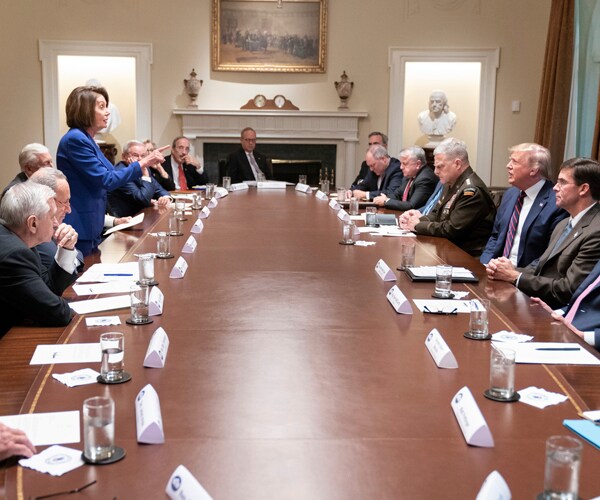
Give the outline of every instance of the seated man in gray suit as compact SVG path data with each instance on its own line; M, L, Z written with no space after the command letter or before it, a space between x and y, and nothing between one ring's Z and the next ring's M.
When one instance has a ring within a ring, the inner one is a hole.
M71 321L71 312L68 302L61 297L64 290L75 281L76 254L75 247L78 235L72 227L64 224L58 225L56 218L57 211L54 192L50 187L29 181L14 186L6 193L0 204L0 311L0 337L12 327L28 320L42 326L65 326ZM58 249L55 259L49 269L43 266L38 253L34 247L54 237L57 242Z
M548 246L536 265L532 264L524 268L514 266L508 258L502 257L490 261L486 268L489 279L509 282L528 295L540 298L552 308L562 307L570 301L576 289L590 273L600 258L600 208L598 204L600 197L600 163L587 158L575 158L566 161L562 164L554 190L556 194L556 205L568 212L570 217L561 221L553 232Z

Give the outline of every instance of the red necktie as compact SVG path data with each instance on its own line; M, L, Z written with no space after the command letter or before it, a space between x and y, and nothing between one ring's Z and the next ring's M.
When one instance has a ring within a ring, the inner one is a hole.
M186 179L183 167L183 165L179 165L179 182L180 190L188 190L187 182Z
M521 210L523 205L523 201L526 193L522 190L518 199L512 214L509 225L505 242L505 248L504 246L503 256L508 258L510 255L519 221Z
M412 185L414 178L410 178L405 189L402 197L402 201L407 201L409 193L409 191Z

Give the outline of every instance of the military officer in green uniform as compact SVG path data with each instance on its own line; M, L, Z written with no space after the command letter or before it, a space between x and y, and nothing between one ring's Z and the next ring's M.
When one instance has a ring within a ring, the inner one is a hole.
M444 186L440 199L429 215L424 216L417 210L409 210L400 217L400 225L402 229L410 230L423 235L445 237L471 255L477 257L481 254L491 233L496 213L496 207L486 185L473 170L470 165L465 143L455 138L447 138L434 149L435 172Z

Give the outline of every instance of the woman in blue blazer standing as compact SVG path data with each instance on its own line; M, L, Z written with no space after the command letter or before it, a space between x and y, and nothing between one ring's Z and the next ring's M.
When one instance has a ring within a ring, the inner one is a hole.
M60 140L57 152L57 166L67 177L71 191L71 213L66 216L65 221L76 229L79 235L77 247L85 256L93 252L101 242L107 203L107 192L114 190L133 180L142 178L142 167L148 167L163 162L162 148L156 150L138 162L134 162L125 168L116 170L103 154L94 140L94 136L107 125L110 114L108 107L109 97L104 87L83 86L73 89L66 102L66 117L69 130Z

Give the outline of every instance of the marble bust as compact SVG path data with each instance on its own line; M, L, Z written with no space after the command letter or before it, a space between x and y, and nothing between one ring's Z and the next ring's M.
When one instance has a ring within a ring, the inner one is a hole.
M449 111L448 100L444 91L436 90L430 94L429 101L429 109L423 111L418 114L418 120L421 132L429 136L430 141L440 141L446 134L450 133L456 124L456 113Z

